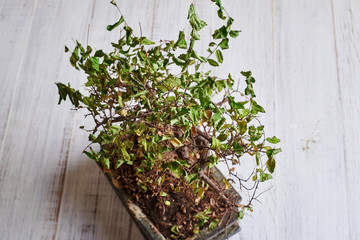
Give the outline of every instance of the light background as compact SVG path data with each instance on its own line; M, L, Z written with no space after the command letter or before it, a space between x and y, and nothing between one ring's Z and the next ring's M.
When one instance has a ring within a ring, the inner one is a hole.
M360 0L223 0L223 5L235 20L234 27L243 30L239 37L230 43L230 50L224 51L225 63L213 72L221 76L230 72L237 79L241 78L239 72L251 70L257 81L255 85L259 103L268 111L263 118L268 136L277 135L282 141L279 145L284 151L278 155L275 179L271 183L272 188L260 198L263 204L256 204L253 215L247 215L240 223L242 231L231 239L307 240L312 239L360 239L360 135ZM70 109L70 103L57 105L58 98L55 82L70 82L74 86L82 86L85 76L72 68L64 51L65 44L72 48L76 39L83 43L88 42L98 48L110 49L109 41L116 41L117 32L108 33L105 26L118 20L118 13L108 0L60 0L0 0L0 235L0 239L142 239L141 235L95 163L80 154L88 143L86 133L77 129L85 120ZM140 21L143 34L151 39L176 39L179 30L189 29L186 19L189 0L123 0L118 2L128 23L138 32ZM201 18L205 19L209 27L201 32L206 43L209 35L217 26L216 7L207 0L193 1ZM200 47L205 51L205 44Z

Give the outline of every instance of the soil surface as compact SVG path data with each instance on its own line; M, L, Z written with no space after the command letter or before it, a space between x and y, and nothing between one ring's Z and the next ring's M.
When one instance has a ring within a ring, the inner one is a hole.
M221 197L220 193L210 187L205 191L202 198L198 197L193 191L192 187L182 178L178 178L174 176L169 171L162 173L165 179L159 190L158 185L154 182L153 188L149 188L145 190L137 184L142 180L134 176L137 168L136 164L132 165L123 164L121 168L117 169L118 179L123 187L129 193L132 198L142 209L147 216L164 236L168 239L186 239L192 236L196 231L209 226L210 223L218 218L220 225L226 215L232 211L232 206ZM203 211L208 218L205 223L200 227L199 215L195 216ZM159 191L167 193L166 196L160 196Z

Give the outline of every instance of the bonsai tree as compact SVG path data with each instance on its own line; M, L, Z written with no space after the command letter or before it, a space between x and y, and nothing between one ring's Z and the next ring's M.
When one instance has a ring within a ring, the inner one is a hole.
M233 20L226 12L220 0L212 0L218 7L217 14L224 24L214 32L205 57L196 51L195 45L200 39L199 31L207 24L197 16L194 5L190 5L187 17L192 30L188 33L180 30L177 41L161 41L157 44L143 36L135 36L132 29L126 22L123 16L114 24L106 27L110 31L116 28L121 28L121 37L117 42L112 42L113 52L106 53L101 50L94 51L90 46L83 47L78 41L71 54L70 61L73 67L84 72L87 76L84 93L62 83L57 83L60 98L59 104L68 97L76 110L86 110L85 117L91 117L94 122L93 128L79 127L89 132L89 139L91 143L84 152L88 157L102 164L104 171L110 171L125 187L128 192L149 216L166 237L185 238L205 227L213 228L222 223L226 214L235 213L242 219L245 210L252 210L253 201L257 198L257 191L260 183L272 178L275 167L274 156L282 150L268 146L267 142L275 144L281 141L277 137L266 138L263 126L257 117L266 111L256 102L254 88L255 79L250 71L240 72L245 82L237 85L230 73L225 79L211 75L211 69L220 65L223 61L223 51L229 48L229 40L238 36L240 31L232 29ZM249 199L240 204L238 197L224 193L231 188L230 182L236 182L242 191L248 192ZM219 163L224 163L227 167L226 177L220 184L211 177L212 168ZM239 173L241 161L252 161L253 167L247 175ZM92 144L99 144L100 150L94 150ZM215 94L220 101L214 101ZM70 49L65 47L66 53ZM113 0L112 4L117 7Z

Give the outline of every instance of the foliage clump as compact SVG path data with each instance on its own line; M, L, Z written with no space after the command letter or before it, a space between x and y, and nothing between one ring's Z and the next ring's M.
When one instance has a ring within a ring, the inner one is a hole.
M68 97L76 110L87 109L88 114L94 121L94 128L89 130L89 140L100 145L101 149L97 152L91 147L83 153L102 164L105 168L119 171L126 166L136 165L135 177L138 185L145 192L152 188L154 194L164 199L164 207L171 204L166 198L169 193L162 191L168 173L177 178L183 178L191 187L197 198L201 199L209 188L220 192L230 188L229 180L237 180L241 189L249 192L248 202L242 205L233 200L231 211L236 211L241 219L246 208L252 210L252 201L257 198L255 193L260 183L272 178L275 166L274 156L282 150L267 146L266 141L275 144L279 142L279 138L265 138L264 127L258 120L258 114L266 112L255 100L254 84L255 80L250 71L240 73L245 79L244 92L234 87L234 80L230 74L224 79L212 75L211 71L205 72L199 71L200 67L218 67L223 61L223 51L229 48L229 40L238 36L240 31L232 29L233 20L226 12L219 0L212 0L218 7L217 14L224 24L213 32L212 40L209 44L207 56L201 56L195 49L195 43L200 40L199 31L205 27L206 23L198 17L192 4L189 9L188 18L191 28L188 39L184 31L180 31L176 41L161 41L157 44L143 36L135 36L132 29L121 16L115 24L107 26L108 31L121 27L121 38L116 42L112 43L113 51L107 54L101 50L93 51L90 46L83 47L78 41L71 54L70 61L73 67L86 73L87 77L84 94L68 85L57 83L60 97L59 103ZM221 162L225 163L228 169L227 178L222 184L215 183L208 175L209 169ZM235 166L239 166L245 154L253 158L254 168L244 177L237 172ZM192 229L195 233L209 218L208 208L196 215L199 219L199 224ZM218 224L219 219L208 220L209 227L213 228ZM170 230L176 235L180 234L178 226L174 225ZM214 102L214 95L221 96L220 101ZM65 51L70 51L66 46Z

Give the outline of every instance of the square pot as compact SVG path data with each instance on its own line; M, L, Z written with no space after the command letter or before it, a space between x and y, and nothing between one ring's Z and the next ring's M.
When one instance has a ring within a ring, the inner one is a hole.
M147 217L140 207L134 203L128 194L120 187L121 185L114 175L109 171L105 171L101 163L97 162L98 166L99 166L114 190L137 225L143 234L146 239L153 240L164 240L166 239L155 226ZM202 229L199 233L192 236L189 240L206 240L204 239L218 240L225 239L225 223L228 222L228 225L226 230L229 237L235 234L241 230L238 224L236 214L232 213L226 215L221 225L217 226L214 230L210 230L207 228ZM220 183L225 178L218 168L214 167L211 170L212 175L215 180ZM238 196L238 202L241 202L241 197L232 186L231 189L227 190L226 193L228 195L232 194Z

